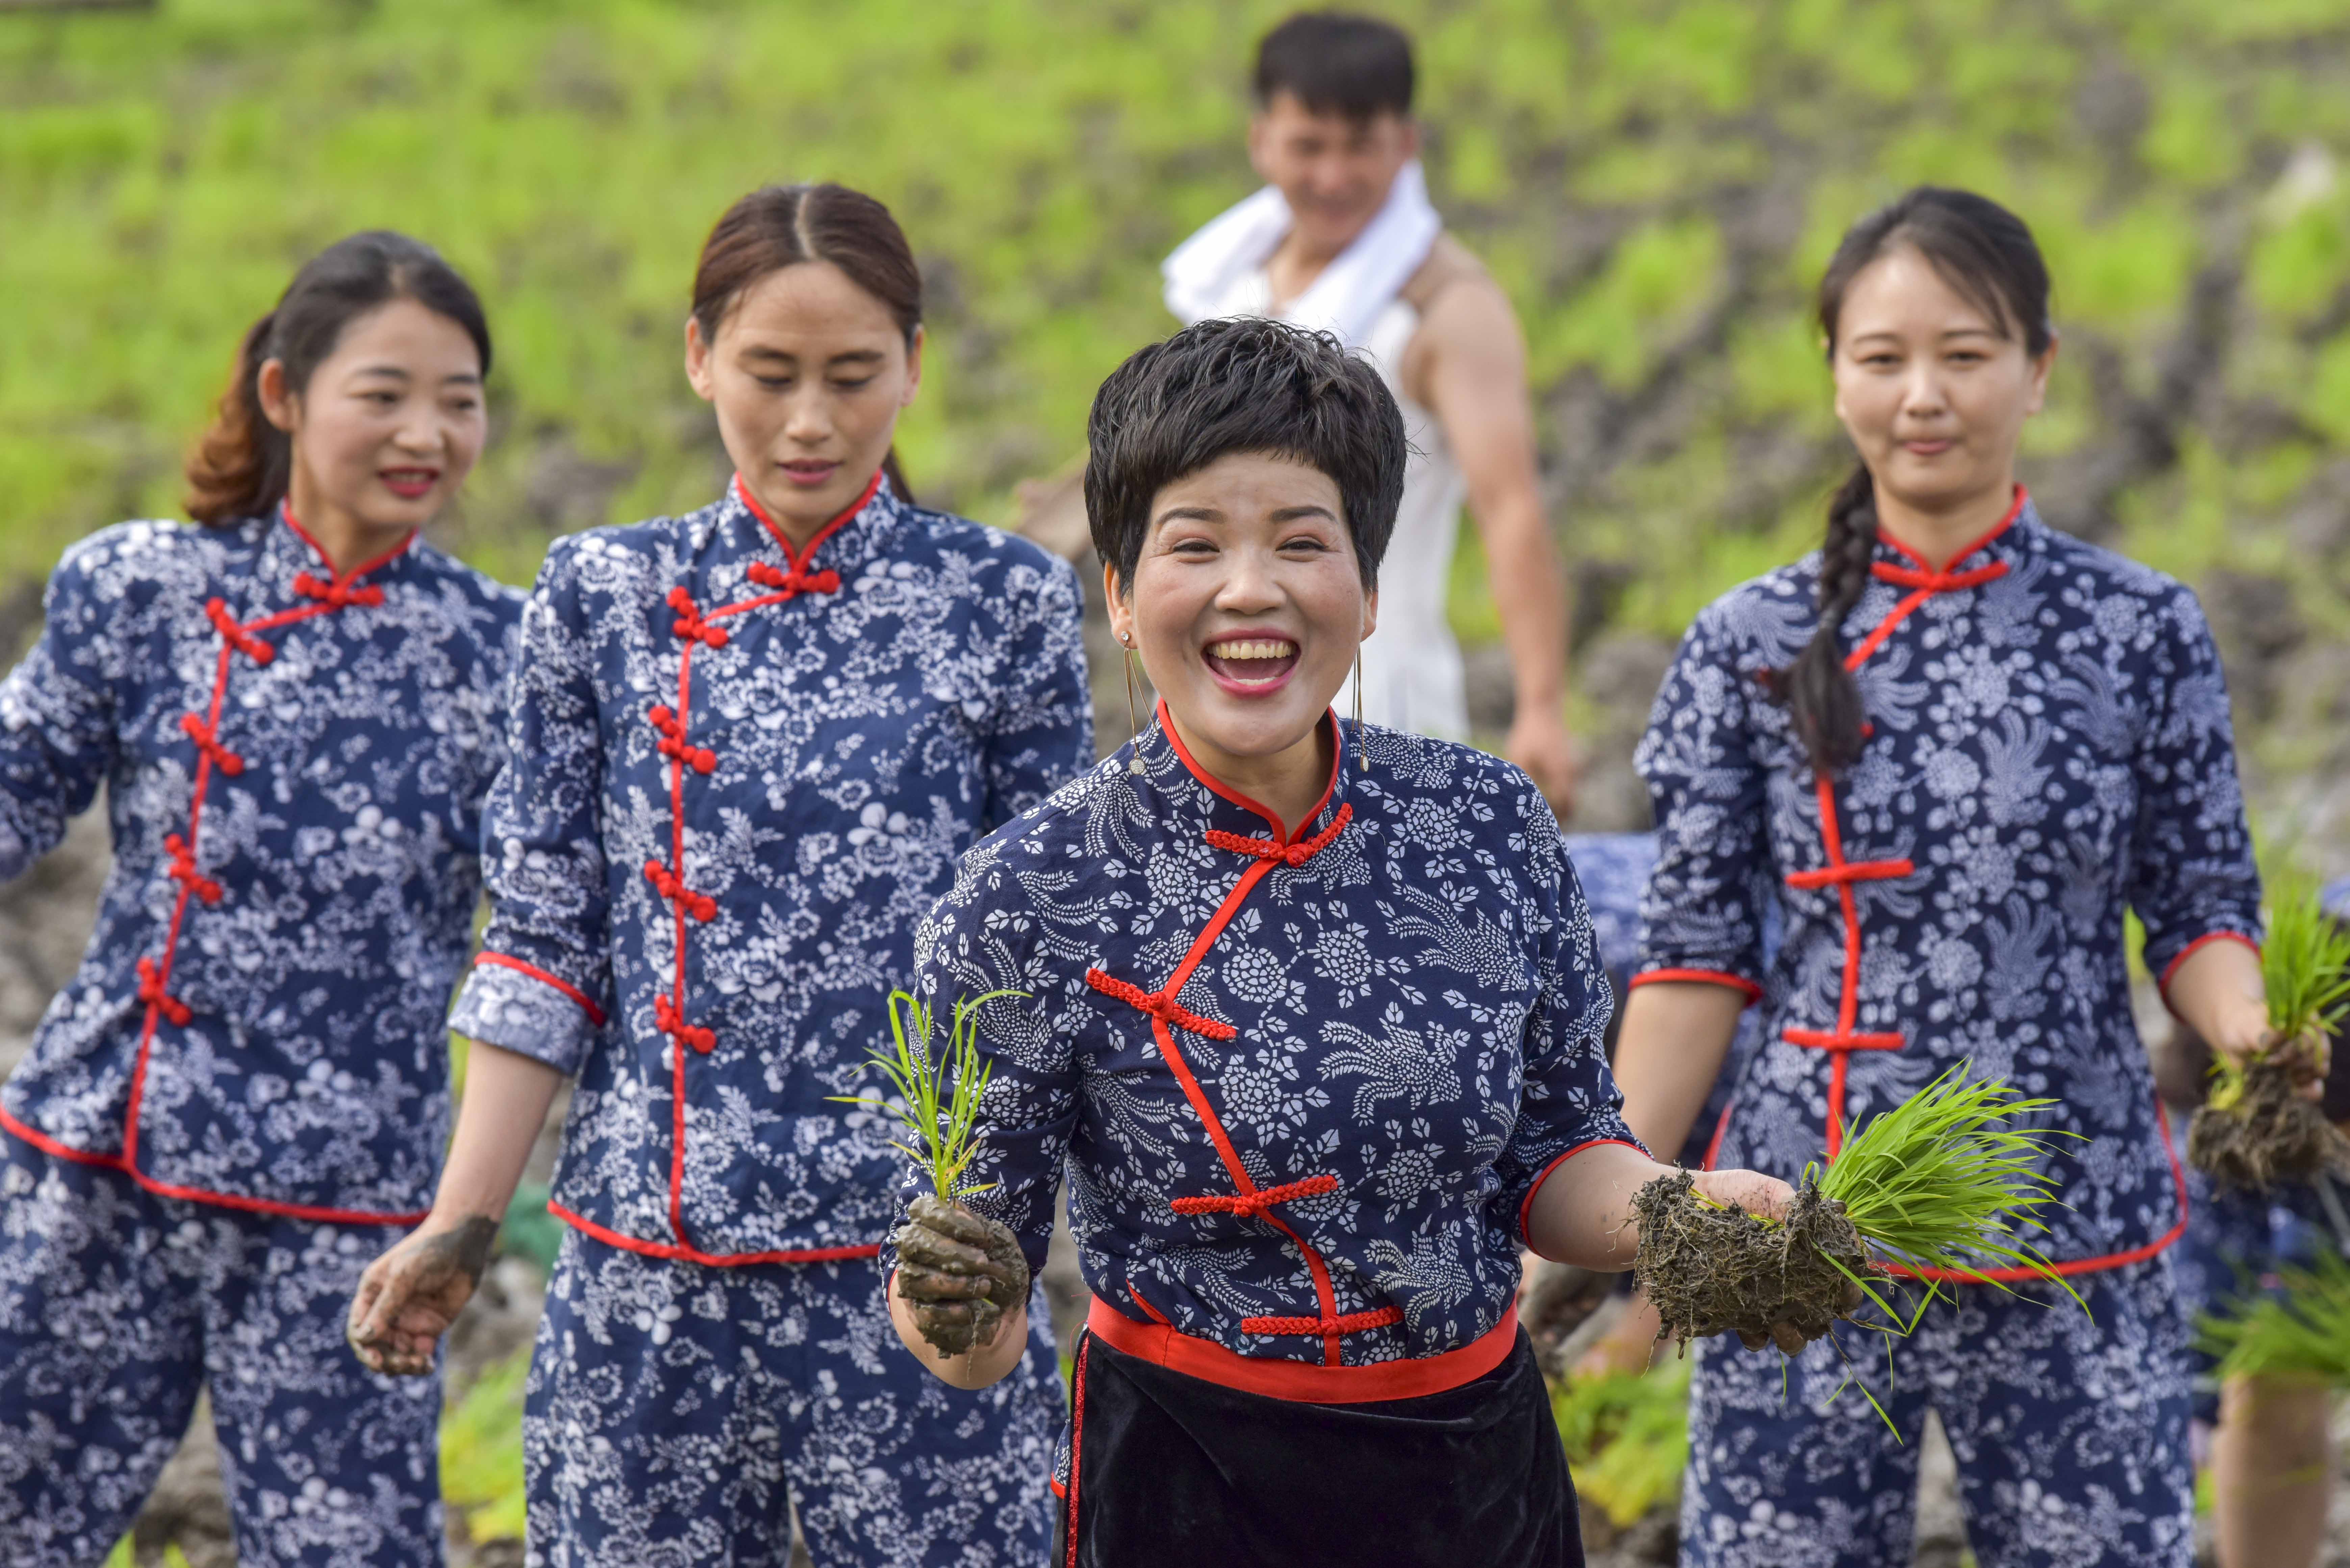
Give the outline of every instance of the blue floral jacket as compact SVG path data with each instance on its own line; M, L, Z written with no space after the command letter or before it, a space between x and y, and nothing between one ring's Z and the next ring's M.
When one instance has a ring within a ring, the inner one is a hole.
M920 991L944 1017L956 999L1009 989L980 1014L993 1074L983 1106L972 1206L1009 1224L1041 1263L1066 1158L1070 1217L1100 1332L1149 1324L1183 1338L1170 1363L1282 1394L1284 1383L1224 1376L1232 1363L1351 1370L1496 1345L1507 1351L1526 1205L1556 1162L1596 1141L1630 1141L1601 1044L1610 1003L1588 914L1547 805L1519 770L1465 747L1380 729L1346 727L1327 795L1298 835L1198 771L1161 720L1091 774L974 849L920 936Z
M1872 726L1859 759L1836 778L1817 780L1759 673L1787 665L1816 627L1816 555L1734 589L1699 616L1664 683L1637 759L1654 800L1661 848L1645 903L1641 982L1709 978L1749 992L1764 1008L1766 1043L1742 1071L1719 1160L1794 1179L1808 1162L1836 1152L1854 1123L1899 1102L1955 1063L2061 1103L2052 1124L2084 1136L2050 1160L2062 1201L2044 1247L2053 1258L2093 1269L2149 1257L2180 1234L2186 1200L2131 1013L2124 911L2143 921L2146 964L2165 981L2188 952L2214 939L2257 940L2260 890L2235 768L2227 695L2217 653L2192 593L2162 575L2049 529L2020 493L2008 522L1938 573L1887 541L1877 546L1871 585L1841 629ZM1765 964L1761 910L1773 888L1785 917L1784 940Z
M106 786L115 857L85 961L46 1013L29 1054L0 1095L0 1126L61 1158L121 1168L155 1192L255 1210L338 1220L415 1220L429 1207L448 1126L446 1002L472 944L481 806L504 759L504 695L521 597L417 540L342 577L285 513L222 529L140 521L104 530L71 549L51 579L42 639L0 688L0 877L20 874Z
M1093 755L1076 577L1068 566L1012 535L903 503L878 479L858 504L797 552L736 487L702 511L557 540L525 614L508 768L491 799L484 843L494 918L451 1023L459 1032L578 1075L553 1208L590 1235L647 1254L721 1264L873 1255L892 1220L899 1168L891 1123L833 1099L878 1092L864 1058L889 1044L888 993L911 981L913 929L972 842L1077 774Z

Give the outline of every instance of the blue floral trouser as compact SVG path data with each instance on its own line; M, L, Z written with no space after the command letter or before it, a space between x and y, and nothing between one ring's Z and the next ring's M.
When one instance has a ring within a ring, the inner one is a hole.
M0 1558L12 1568L99 1564L130 1526L185 1430L201 1386L207 1386L244 1568L296 1563L368 1568L440 1564L444 1552L437 1466L438 1377L399 1381L367 1374L344 1344L345 1314L360 1272L396 1236L389 1228L313 1223L152 1197L116 1172L57 1160L0 1135Z
M2074 1280L2094 1320L2061 1293L2038 1285L2013 1294L1973 1285L1934 1303L1916 1334L1893 1342L1891 1386L1882 1342L1846 1324L1838 1331L1851 1365L1825 1339L1789 1363L1775 1352L1748 1352L1728 1334L1700 1343L1691 1396L1690 1462L1682 1501L1682 1568L1874 1568L1911 1559L1918 1448L1928 1407L1939 1412L1957 1458L1967 1536L1981 1568L2189 1568L2192 1552L2192 1480L2187 1438L2186 1326L2167 1254L2147 1262ZM1835 1392L1849 1376L1859 1377L1899 1429L1899 1443L1856 1387Z
M817 1568L1042 1568L1049 1552L1051 1447L1066 1412L1042 1291L1031 1302L1029 1351L1012 1376L975 1394L949 1388L913 1360L890 1327L877 1262L717 1268L653 1260L573 1233L565 1237L531 1366L525 1424L530 1563L546 1568L749 1568L788 1563L793 1502Z

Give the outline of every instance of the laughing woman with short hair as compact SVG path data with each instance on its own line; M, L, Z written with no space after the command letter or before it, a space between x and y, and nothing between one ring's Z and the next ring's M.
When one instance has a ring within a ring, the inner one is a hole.
M979 1014L992 1059L969 1211L920 1199L899 1237L892 1312L908 1349L949 1383L983 1387L1018 1361L1027 1272L1042 1262L1066 1159L1071 1224L1094 1303L1076 1363L1074 1416L1058 1459L1066 1563L1097 1564L1342 1563L1546 1567L1582 1561L1572 1492L1544 1389L1513 1313L1521 1247L1599 1269L1629 1267L1632 1192L1665 1169L1630 1143L1600 1045L1609 1009L1588 915L1544 798L1518 768L1461 746L1337 720L1329 708L1375 619L1377 571L1402 485L1401 414L1372 369L1328 338L1260 319L1204 322L1135 356L1103 386L1093 410L1087 496L1117 631L1163 696L1153 722L1095 772L976 847L918 941L922 992L933 1007L1003 990ZM1700 1179L1713 1197L1767 1209L1784 1185L1734 1170Z

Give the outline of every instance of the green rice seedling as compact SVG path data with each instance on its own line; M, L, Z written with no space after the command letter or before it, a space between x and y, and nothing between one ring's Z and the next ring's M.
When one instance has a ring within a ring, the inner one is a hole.
M2023 1097L1999 1080L1970 1083L1962 1062L1899 1106L1867 1121L1832 1164L1807 1167L1784 1220L1763 1219L1704 1199L1686 1172L1653 1181L1634 1199L1641 1233L1634 1271L1669 1332L1684 1343L1730 1330L1760 1340L1783 1323L1815 1338L1866 1301L1876 1303L1894 1334L1913 1332L1939 1284L1936 1283L1905 1314L1889 1300L1890 1267L1943 1272L1993 1283L1991 1271L2022 1269L2079 1297L2026 1238L2044 1227L2038 1211L2056 1199L2042 1160L2063 1133L2014 1127L2014 1120L2054 1107L2054 1100Z
M2267 1376L2317 1383L2336 1389L2350 1388L2350 1261L2329 1250L2322 1251L2313 1268L2282 1271L2281 1295L2261 1294L2238 1303L2228 1312L2206 1315L2199 1324L2201 1345L2217 1357L2222 1376Z
M2350 1012L2350 929L2325 914L2317 888L2305 878L2287 878L2272 904L2261 958L2271 1025L2278 1043L2241 1062L2214 1052L2210 1092L2188 1140L2189 1161L2226 1187L2257 1189L2309 1181L2328 1168L2350 1173L2350 1141L2327 1120L2317 1104L2301 1094L2301 1082L2311 1067L2324 1061L2330 1037Z
M912 1142L892 1141L891 1145L926 1170L940 1201L951 1204L989 1187L966 1188L961 1183L978 1150L977 1116L993 1064L983 1061L977 1040L977 1012L989 1001L1024 993L999 991L955 1002L944 1050L932 1052L935 1011L907 992L898 990L888 998L893 1050L870 1054L865 1066L879 1068L895 1091L895 1098L830 1096L835 1101L864 1106L892 1116Z

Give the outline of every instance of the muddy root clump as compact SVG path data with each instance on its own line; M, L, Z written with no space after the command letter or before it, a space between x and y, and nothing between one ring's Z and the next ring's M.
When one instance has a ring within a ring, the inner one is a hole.
M2207 1106L2195 1116L2187 1150L2190 1163L2225 1188L2263 1189L2284 1184L2306 1184L2328 1170L2350 1179L2350 1141L2326 1118L2319 1104L2297 1094L2293 1058L2280 1054L2256 1059L2246 1067L2241 1096L2225 1109Z
M1866 1248L1840 1202L1822 1196L1815 1182L1806 1181L1798 1190L1784 1222L1773 1223L1700 1198L1690 1172L1651 1180L1633 1199L1641 1234L1633 1271L1638 1283L1660 1315L1662 1334L1678 1336L1684 1351L1695 1339L1736 1331L1750 1343L1769 1337L1773 1324L1790 1324L1814 1339L1847 1314L1855 1292L1838 1262L1856 1277L1869 1266Z

